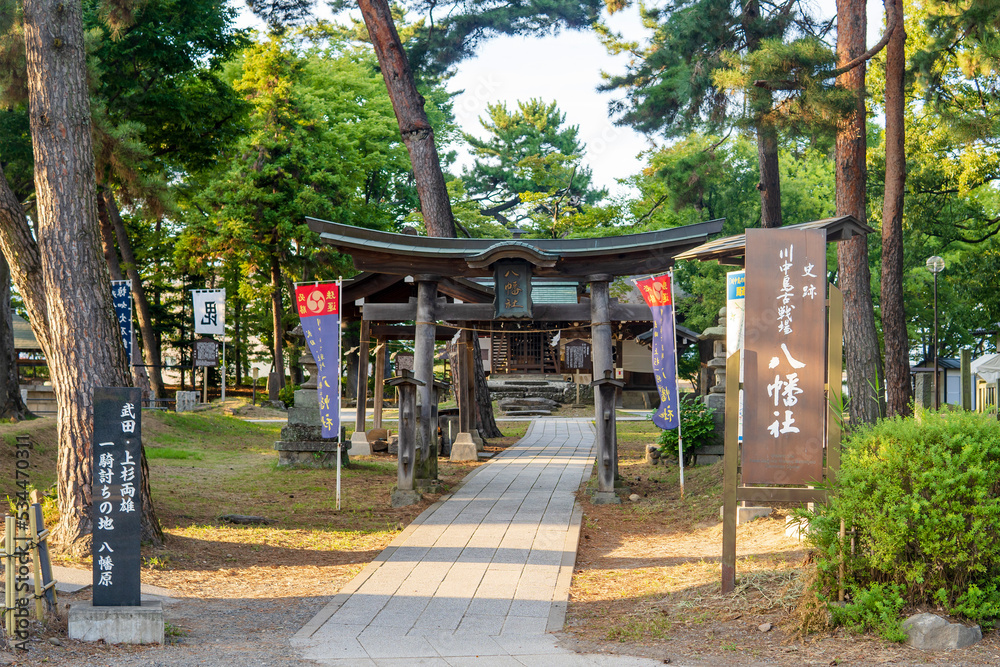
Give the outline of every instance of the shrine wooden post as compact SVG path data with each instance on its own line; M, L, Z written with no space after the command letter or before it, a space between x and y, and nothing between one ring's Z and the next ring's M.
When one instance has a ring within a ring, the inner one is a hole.
M450 461L478 461L477 445L472 435L472 431L475 427L475 413L476 409L474 387L473 344L471 338L474 333L464 329L460 331L456 351L457 358L452 366L458 370L458 380L455 386L456 397L459 407L459 432L453 440L451 447Z
M616 465L615 439L615 386L607 384L611 391L605 390L603 384L595 388L595 412L598 488L592 501L599 504L608 504L621 502L614 489ZM614 277L605 273L586 277L591 286L591 325L593 376L603 383L612 374L612 341L610 315L609 284Z
M373 428L378 429L382 428L384 396L386 341L380 338L376 340L373 403Z
M432 415L434 395L433 387L434 383L433 366L436 328L435 315L435 306L438 276L426 275L413 276L417 284L417 303L414 333L414 378L419 381L419 409L416 478L430 481L436 477L437 448L432 438Z
M398 394L399 429L398 443L397 488L392 492L391 501L392 507L400 507L419 503L422 498L421 494L415 489L415 467L417 454L416 431L416 391L425 384L410 375L409 371L402 371L400 375L387 381L385 385L397 388Z
M355 430L352 436L350 449L353 456L372 455L371 447L366 434L366 410L367 402L369 351L370 323L366 320L361 321L359 348L357 388L356 396L357 400L356 407Z

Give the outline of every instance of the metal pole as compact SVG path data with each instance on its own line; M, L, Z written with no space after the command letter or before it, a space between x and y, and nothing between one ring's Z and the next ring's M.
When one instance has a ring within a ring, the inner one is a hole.
M226 372L225 355L226 345L224 337L222 343L222 363L220 368L221 378L221 401L224 405L226 398Z
M938 356L938 302L937 275L935 271L934 276L934 372L933 384L934 398L934 408L936 412L940 407L939 401Z
M337 448L337 457L336 480L336 508L339 512L341 508L341 462L342 458L341 451L342 442L338 439Z
M675 378L675 390L678 400L678 421L677 430L679 450L679 478L681 498L684 498L684 452L681 425L682 427L682 418L683 408L681 404L678 370L678 361L676 341L676 311L674 297L674 281L672 269L668 273L670 282L671 296L670 302L674 336L674 340L670 342L674 358Z

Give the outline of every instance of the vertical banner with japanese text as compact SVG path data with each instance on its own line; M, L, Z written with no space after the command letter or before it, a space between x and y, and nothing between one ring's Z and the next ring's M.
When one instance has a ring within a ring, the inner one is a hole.
M225 335L225 305L226 293L225 289L215 289L213 290L192 290L194 317L194 329L196 334L207 335Z
M745 403L742 460L743 484L807 484L822 481L826 406L825 385L826 355L826 232L818 230L748 229L746 233L746 303L745 346L747 362L745 368Z
M653 415L654 424L664 430L671 430L679 427L680 416L678 400L676 369L676 339L675 335L670 275L664 275L635 281L653 315L654 329L652 340L652 364L661 403Z
M93 606L140 606L140 545L142 509L141 502L141 390L136 388L98 387L94 391L94 400L92 513L93 521L92 555L93 559Z
M296 285L296 304L304 333L318 370L318 396L322 427L322 437L327 438L339 437L340 425L340 404L339 387L340 365L340 346L339 289L336 282Z
M130 366L133 362L133 341L134 331L133 327L132 292L131 280L113 280L111 282L114 312Z
M726 357L728 358L743 349L745 330L745 280L746 274L744 270L727 273L726 329ZM738 440L742 443L743 435L743 418L744 414L743 401L743 392L742 388L739 392L739 409ZM740 363L740 382L744 382L743 363L742 357Z

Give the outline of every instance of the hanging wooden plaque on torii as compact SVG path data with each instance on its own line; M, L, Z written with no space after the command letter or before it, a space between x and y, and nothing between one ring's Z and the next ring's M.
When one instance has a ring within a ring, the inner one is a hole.
M499 319L512 318L532 318L531 283L532 265L525 261L498 261L494 266L495 290L495 317Z

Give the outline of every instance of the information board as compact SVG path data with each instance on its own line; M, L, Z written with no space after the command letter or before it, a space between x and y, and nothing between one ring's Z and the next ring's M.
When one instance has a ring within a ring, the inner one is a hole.
M565 358L563 366L565 369L575 371L591 371L592 367L592 346L588 341L580 340L574 340L566 342L564 349Z
M93 562L93 606L141 606L140 579L141 493L141 389L99 387L94 389L93 469L92 502L93 532L92 552Z
M825 392L826 348L826 246L825 231L819 230L748 229L746 233L746 304L744 388L745 405L742 456L743 484L808 484L822 481L826 402Z

